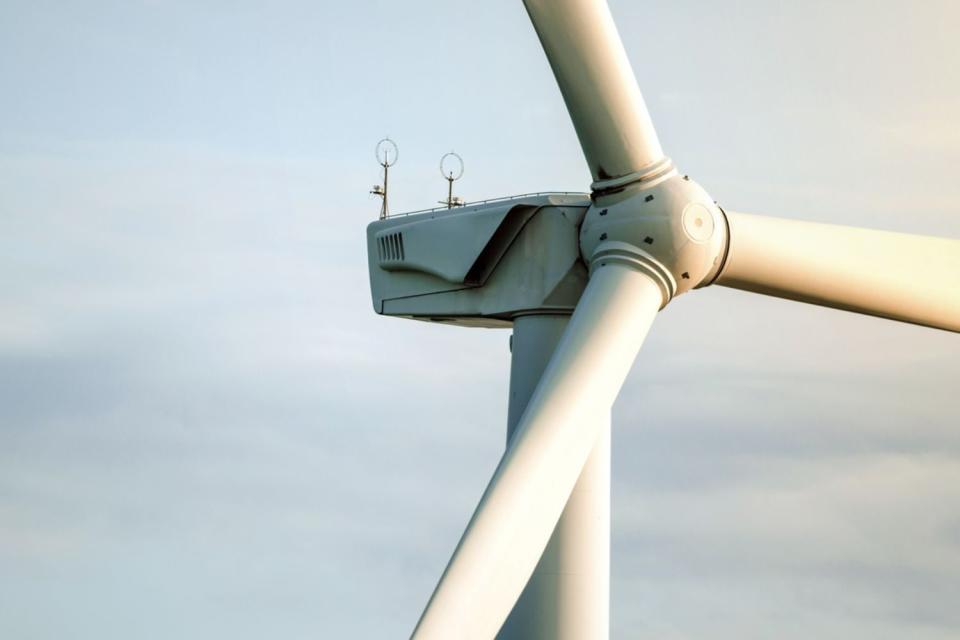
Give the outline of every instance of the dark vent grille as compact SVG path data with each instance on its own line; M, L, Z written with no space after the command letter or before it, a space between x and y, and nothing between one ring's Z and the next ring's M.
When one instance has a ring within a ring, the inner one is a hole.
M401 232L383 235L378 238L378 248L380 261L400 261L404 260L404 252L403 237Z

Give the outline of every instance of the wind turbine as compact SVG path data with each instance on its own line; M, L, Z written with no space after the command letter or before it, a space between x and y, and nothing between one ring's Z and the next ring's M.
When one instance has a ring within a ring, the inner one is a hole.
M703 188L681 173L663 152L610 13L604 0L523 0L557 81L592 175L591 194L533 194L484 202L458 209L427 210L376 221L368 226L368 256L374 308L381 314L469 326L512 327L508 446L412 636L416 638L602 638L608 636L609 556L610 409L658 311L680 294L714 284L960 333L960 241L750 215L722 210Z

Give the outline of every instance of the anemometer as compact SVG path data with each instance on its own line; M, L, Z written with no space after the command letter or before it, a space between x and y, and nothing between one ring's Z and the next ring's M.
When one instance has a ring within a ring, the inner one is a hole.
M382 220L388 217L388 168L396 163L398 156L398 147L388 136L378 142L375 149L375 154L379 164L383 169L383 185L374 185L370 193L381 197L382 201L381 209L379 219Z
M462 158L457 154L452 151L445 154L441 157L440 167L441 174L448 183L448 193L446 201L440 201L440 204L446 204L448 209L458 206L464 206L465 202L460 196L453 196L452 189L454 181L458 180L462 177L464 170L464 166Z

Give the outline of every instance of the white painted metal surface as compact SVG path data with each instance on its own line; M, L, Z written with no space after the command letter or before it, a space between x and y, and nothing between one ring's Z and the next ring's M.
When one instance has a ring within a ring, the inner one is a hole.
M416 639L490 639L497 633L530 577L603 426L595 417L609 411L662 302L660 290L650 277L626 265L612 264L595 270L563 336L518 425L517 430L413 634Z
M604 0L523 0L552 68L575 128L595 184L649 171L665 160L664 154L608 6Z
M710 283L960 332L960 241L724 213L707 193L678 173L664 155L605 1L601 0L523 0L562 92L594 180L592 197L533 198L469 208L459 217L441 220L438 212L376 222L368 230L371 288L377 313L474 326L516 326L519 353L514 354L509 423L516 432L414 632L415 639L492 639L517 604L500 638L604 638L607 633L609 550L609 411L659 307L681 293ZM563 317L545 317L576 308L567 325Z
M694 181L671 171L657 179L635 183L599 197L588 210L581 227L580 243L583 260L592 265L618 259L630 262L649 272L661 286L665 305L672 298L710 282L721 269L727 245L727 229L722 212L708 193Z
M585 267L580 259L579 227L590 201L586 194L543 194L477 204L454 210L430 211L372 222L367 229L368 259L374 309L379 313L472 326L508 327L515 314L538 310L571 314L588 279Z
M600 640L609 637L610 502L610 415L608 411L594 417L600 434L583 468L547 546L521 595L497 636L498 640L579 640L585 638ZM515 319L512 340L509 410L508 415L508 437L514 433L524 410L569 320L569 315L526 315Z
M728 212L730 231L729 256L716 284L799 301L960 332L960 241L954 240Z

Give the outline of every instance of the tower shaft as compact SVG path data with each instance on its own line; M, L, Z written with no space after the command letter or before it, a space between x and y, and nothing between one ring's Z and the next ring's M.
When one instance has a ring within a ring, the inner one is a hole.
M610 505L610 417L609 413L593 418L604 423L601 436L596 443L532 576L498 635L498 640L548 640L603 639L609 637ZM568 315L526 315L515 318L513 326L508 424L508 442L569 321Z

